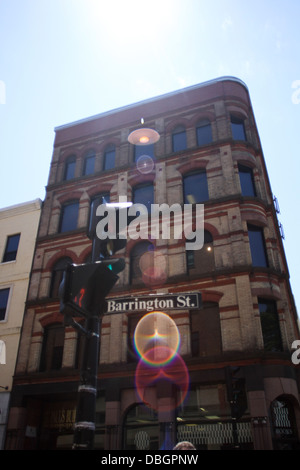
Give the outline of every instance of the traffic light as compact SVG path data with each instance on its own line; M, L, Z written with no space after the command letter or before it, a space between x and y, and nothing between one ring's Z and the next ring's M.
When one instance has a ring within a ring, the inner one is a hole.
M100 312L101 306L104 302L106 296L118 280L118 276L108 267L106 263L99 262L80 265L69 264L64 273L62 281L59 289L60 301L60 312L67 317L79 316L88 317L94 313Z
M226 369L227 396L231 406L232 417L236 419L240 419L246 411L247 407L247 397L246 392L245 379L241 375L241 367L228 366Z

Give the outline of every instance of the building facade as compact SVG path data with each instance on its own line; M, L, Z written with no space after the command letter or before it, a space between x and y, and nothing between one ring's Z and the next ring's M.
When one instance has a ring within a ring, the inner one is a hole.
M186 249L186 239L192 239L197 220L193 214L191 232L175 238L176 220L170 218L170 236L130 238L121 255L125 260L125 268L109 296L108 310L102 317L99 362L95 448L109 450L136 449L170 449L179 440L189 440L199 449L268 449L298 447L300 425L299 402L299 372L292 360L292 343L299 338L297 318L274 200L247 87L239 79L224 77L56 128L53 155L36 247L14 382L6 447L10 449L66 449L72 447L83 336L65 323L59 309L58 288L66 263L82 264L91 260L92 242L87 236L91 204L95 197L103 196L107 202L125 200L151 208L152 204L204 206L204 244L200 250ZM129 142L128 137L133 131L145 127L156 131L160 138L155 144L135 145ZM160 311L154 316L149 311L154 307ZM145 346L145 336L151 344L151 349Z
M32 201L1 209L0 214L0 254L1 258L0 269L0 449L3 449L8 416L10 398L16 362L26 300L33 257L41 212L41 200Z

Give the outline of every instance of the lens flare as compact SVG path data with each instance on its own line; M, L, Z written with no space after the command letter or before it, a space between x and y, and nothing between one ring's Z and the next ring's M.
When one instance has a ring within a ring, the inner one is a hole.
M165 408L171 409L176 408L183 403L187 395L189 388L189 375L186 364L178 353L172 356L172 361L163 365L153 365L152 356L156 352L149 350L140 361L136 369L135 378L136 391L140 400L145 402L143 403L152 408L158 407L156 403L149 403L149 400L145 400L147 388L159 385L160 387L171 385L173 389L172 397L169 398L168 406L165 402ZM167 347L157 348L166 350L159 352L164 356L170 356L171 354Z
M163 312L155 311L143 316L137 325L134 334L134 344L136 352L145 363L156 365L154 366L167 364L177 352L180 344L180 338L178 329L173 319Z
M142 174L147 174L152 172L154 168L154 162L152 157L148 155L144 154L146 155L141 155L137 160L136 166L138 171Z
M139 265L142 275L142 279L145 285L149 287L153 287L165 283L167 279L167 261L166 256L162 253L151 250L146 252L142 254L139 261Z

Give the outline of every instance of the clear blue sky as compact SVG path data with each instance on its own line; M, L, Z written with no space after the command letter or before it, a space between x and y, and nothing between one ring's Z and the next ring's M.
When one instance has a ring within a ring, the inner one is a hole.
M299 130L300 116L300 2L296 0L174 0L152 0L148 2L136 0L0 0L0 149L1 169L0 208L39 198L44 199L53 145L55 127L145 99L225 75L235 76L243 80L249 88L273 192L279 200L281 212L279 219L284 228L286 238L284 244L290 270L292 287L298 308L300 308L300 273L298 245L298 223L300 159Z

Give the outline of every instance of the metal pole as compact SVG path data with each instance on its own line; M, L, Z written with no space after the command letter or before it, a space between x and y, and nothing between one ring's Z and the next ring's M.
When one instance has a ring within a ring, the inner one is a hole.
M99 348L100 316L93 314L86 322L87 333L85 339L83 362L81 370L81 380L78 389L78 400L75 427L73 449L78 449L89 450L93 449L94 444L96 409L97 387L98 358Z
M96 413L97 385L98 366L99 358L100 330L100 324L103 311L102 305L97 312L94 310L86 320L85 327L85 339L83 356L81 370L80 384L78 388L78 400L75 425L74 429L73 450L89 450L93 449L94 445ZM92 261L95 262L95 249L98 241L94 237L93 242Z

